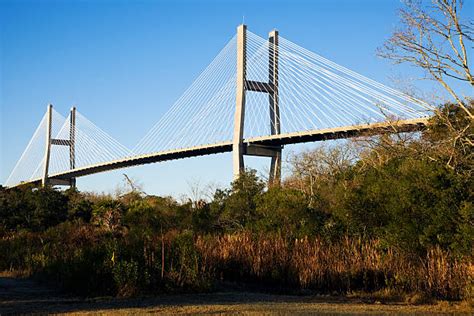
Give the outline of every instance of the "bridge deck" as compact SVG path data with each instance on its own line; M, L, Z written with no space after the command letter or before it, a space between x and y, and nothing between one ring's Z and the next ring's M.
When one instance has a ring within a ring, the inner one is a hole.
M375 123L307 131L251 138L245 140L245 145L260 145L277 146L300 143L356 137L367 135L367 136L385 133L391 133L408 132L420 130L426 126L428 118L421 118L389 122ZM123 168L139 165L171 160L228 152L232 151L232 141L173 150L159 152L143 155L128 157L118 160L91 165L50 175L49 179L68 179ZM36 184L41 182L40 178L20 183L20 185L30 183Z

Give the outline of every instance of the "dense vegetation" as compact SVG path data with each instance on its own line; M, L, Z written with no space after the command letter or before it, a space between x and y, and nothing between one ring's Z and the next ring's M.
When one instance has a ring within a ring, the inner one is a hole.
M473 275L474 225L472 128L464 114L451 105L440 109L445 115L433 119L429 128L420 134L373 137L297 154L290 159L291 175L279 186L266 187L264 182L250 169L227 189L218 189L210 200L179 202L169 197L147 196L136 190L117 196L87 194L71 189L61 192L54 189L25 187L13 189L0 188L0 269L19 270L60 285L66 290L85 295L105 294L126 295L180 291L208 291L224 281L287 291L311 290L323 293L373 292L383 290L395 293L421 293L426 296L449 299L472 299L474 294Z

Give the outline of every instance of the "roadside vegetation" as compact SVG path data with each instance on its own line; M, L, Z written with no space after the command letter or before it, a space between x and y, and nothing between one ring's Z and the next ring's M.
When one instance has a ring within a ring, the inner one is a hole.
M433 0L429 1L407 1L401 13L401 25L379 53L397 63L407 63L422 69L427 78L439 83L452 100L436 109L426 129L418 133L363 137L292 155L288 159L289 173L282 183L269 186L250 169L227 188L216 189L206 200L197 194L183 203L172 198L146 195L131 181L130 190L114 196L25 186L12 189L0 188L0 270L14 271L60 286L66 291L87 296L103 295L126 296L150 294L212 291L228 285L285 293L312 293L371 296L388 300L405 300L414 303L436 300L463 300L472 306L474 302L474 130L473 122L474 102L457 88L464 84L471 90L474 85L467 53L473 39L473 21L463 21L460 17L462 1Z
M0 270L17 271L60 286L67 291L86 296L101 295L132 296L138 294L212 291L224 283L286 293L304 293L308 292L334 294L367 293L393 299L416 297L415 301L437 299L472 301L474 292L474 251L473 154L464 145L448 146L449 130L444 121L434 118L428 128L420 134L373 137L368 137L331 147L322 147L290 157L291 172L281 185L269 187L250 169L228 188L216 190L210 200L197 199L179 202L172 198L146 195L134 186L126 193L114 196L82 193L72 189L62 192L52 189L26 187L0 190ZM464 112L451 104L439 110L448 114L450 125L465 125L469 120ZM466 135L472 139L473 128L469 127Z

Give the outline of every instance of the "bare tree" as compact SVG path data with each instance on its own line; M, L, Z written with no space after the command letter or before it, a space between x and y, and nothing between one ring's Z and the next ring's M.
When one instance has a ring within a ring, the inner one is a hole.
M143 190L143 185L137 180L128 176L127 174L123 173L124 179L123 177L123 182L116 187L115 192L115 196L120 197L126 196L127 195L131 193L136 194L140 196L146 196L147 194Z
M291 176L286 180L286 184L300 190L311 197L323 182L329 183L335 180L337 174L343 172L357 160L357 150L350 141L345 143L334 147L322 145L312 150L304 151L298 154L290 154L287 162L290 166Z
M439 82L455 100L457 104L468 116L472 120L474 116L471 109L465 106L463 99L452 85L453 80L469 84L474 88L474 78L469 66L468 50L473 40L474 35L473 28L474 24L473 20L463 21L460 15L463 4L462 0L404 0L405 8L400 11L401 28L397 30L379 51L379 55L392 60L396 63L408 63L420 67L426 71L429 79Z
M191 202L193 207L199 209L204 205L212 201L214 193L219 186L214 183L209 183L203 186L200 180L193 180L188 182L189 194L183 197L183 202Z

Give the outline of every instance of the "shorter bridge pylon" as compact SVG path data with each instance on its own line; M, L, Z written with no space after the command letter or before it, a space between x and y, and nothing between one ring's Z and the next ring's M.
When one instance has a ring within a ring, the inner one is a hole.
M45 151L43 171L42 179L41 183L43 187L50 185L68 185L75 188L76 182L75 176L68 179L49 179L49 168L51 152L51 145L65 146L69 146L69 166L72 171L75 167L75 146L76 124L76 107L72 107L70 111L69 139L62 139L52 138L52 121L53 105L49 104L47 108L47 115L45 147Z

